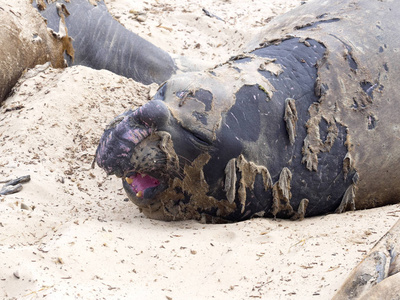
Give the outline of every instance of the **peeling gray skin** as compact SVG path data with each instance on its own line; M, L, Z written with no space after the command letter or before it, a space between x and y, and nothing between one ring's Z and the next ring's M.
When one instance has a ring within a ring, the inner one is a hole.
M347 153L345 127L334 122L321 134L330 149L321 151L318 171L309 170L307 164L303 163L304 141L308 135L306 125L310 118L309 107L314 107L319 98L314 93L317 76L317 63L323 59L326 52L324 45L309 39L306 44L297 38L292 38L275 45L264 47L229 62L207 73L189 73L171 78L159 90L152 101L135 111L127 112L109 127L104 134L96 155L97 163L110 174L114 173L124 178L130 178L133 173L146 174L162 183L156 188L144 189L142 194L132 188L130 180L124 180L124 187L130 197L148 216L171 220L208 217L232 221L244 220L256 216L299 218L332 212L339 206L346 191L351 184L355 173L352 169L344 176L342 162ZM166 134L171 145L169 151L158 145ZM150 137L139 138L139 133L146 129L152 132ZM144 152L146 159L139 158L137 152ZM333 138L329 136L331 127L335 129ZM191 182L194 175L201 181ZM177 168L170 168L174 163L178 163ZM273 63L276 67L264 67ZM178 170L173 173L165 169ZM151 138L151 146L147 141Z
M328 1L315 1L274 20L265 30L253 50L207 72L176 75L162 85L152 101L136 111L126 113L118 131L133 131L135 142L120 137L111 126L104 134L96 156L97 163L110 174L114 173L124 178L124 185L129 197L149 217L167 220L195 219L239 221L256 216L267 217L300 218L353 209L369 208L399 202L400 189L399 178L400 121L396 112L400 74L392 71L399 68L399 53L393 46L400 40L391 22L400 12L392 2L342 1L337 5L330 5ZM151 129L152 147L144 147L136 131ZM146 153L146 166L132 154L138 147ZM145 182L140 188L134 186L141 183L136 173L154 181L148 190ZM168 135L168 148L161 147ZM117 148L121 155L113 155Z

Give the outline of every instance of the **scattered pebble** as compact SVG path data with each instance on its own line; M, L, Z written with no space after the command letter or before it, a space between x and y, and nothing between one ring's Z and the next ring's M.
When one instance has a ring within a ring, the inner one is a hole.
M4 182L5 182L5 184L0 191L0 195L7 195L11 194L16 193L22 190L23 187L21 183L29 182L31 178L30 179L30 175L25 175L27 176L22 176L12 180L1 181Z
M0 191L0 195L7 195L11 194L16 193L22 190L22 184L19 184L15 185L3 186L3 187Z
M21 209L26 210L30 210L30 207L27 205L23 203L21 203Z
M16 279L20 279L19 271L18 270L13 273L13 274Z

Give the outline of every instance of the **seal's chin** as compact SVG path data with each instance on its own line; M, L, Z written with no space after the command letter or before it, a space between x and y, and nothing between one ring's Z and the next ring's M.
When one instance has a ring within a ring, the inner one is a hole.
M149 175L141 173L135 172L130 172L123 180L123 186L128 195L131 200L137 204L150 204L151 200L159 193L165 189L165 186L157 179Z

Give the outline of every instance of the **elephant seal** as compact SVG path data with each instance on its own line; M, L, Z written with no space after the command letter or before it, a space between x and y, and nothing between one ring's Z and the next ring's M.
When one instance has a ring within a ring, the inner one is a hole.
M128 30L110 15L104 1L90 0L51 1L46 4L44 0L37 0L32 3L46 20L48 28L55 34L67 35L71 40L71 51L66 51L64 56L68 65L82 65L96 69L106 69L112 72L135 80L144 84L161 83L171 77L177 70L175 62L168 53Z
M177 57L173 59L169 54L125 28L109 14L104 1L88 0L53 1L35 0L30 4L24 0L17 0L11 5L4 0L0 0L0 17L2 21L0 28L0 89L0 103L7 97L18 80L27 69L49 62L55 68L62 68L73 65L82 65L96 69L106 69L115 73L135 80L144 84L161 83L169 78L178 71L178 64L180 69L197 68L202 67L197 63L192 63L183 58Z
M12 5L2 0L0 3L0 20L1 18L0 30L0 103L5 99L27 68L32 68L37 65L49 62L56 68L65 67L63 53L69 49L69 39L65 36L51 34L48 30L43 18L32 7L26 0L18 0L12 1Z
M121 177L128 196L148 217L165 220L196 219L238 221L255 217L299 218L349 210L371 208L400 201L400 186L400 126L397 82L400 81L399 37L393 25L400 13L399 7L392 1L344 0L334 1L312 1L272 21L250 47L251 50L211 70L176 75L164 83L150 102L135 110L130 110L114 119L106 129L96 152L96 163L108 173Z

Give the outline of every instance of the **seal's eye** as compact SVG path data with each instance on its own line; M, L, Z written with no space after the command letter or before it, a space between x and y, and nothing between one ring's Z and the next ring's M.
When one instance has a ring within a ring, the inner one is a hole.
M192 132L192 133L194 137L197 141L198 142L206 146L210 146L211 144L211 143L205 136L201 134L196 132Z
M209 151L213 144L209 137L207 137L204 133L192 130L188 130L189 136L190 139L195 147L201 150L205 151Z

